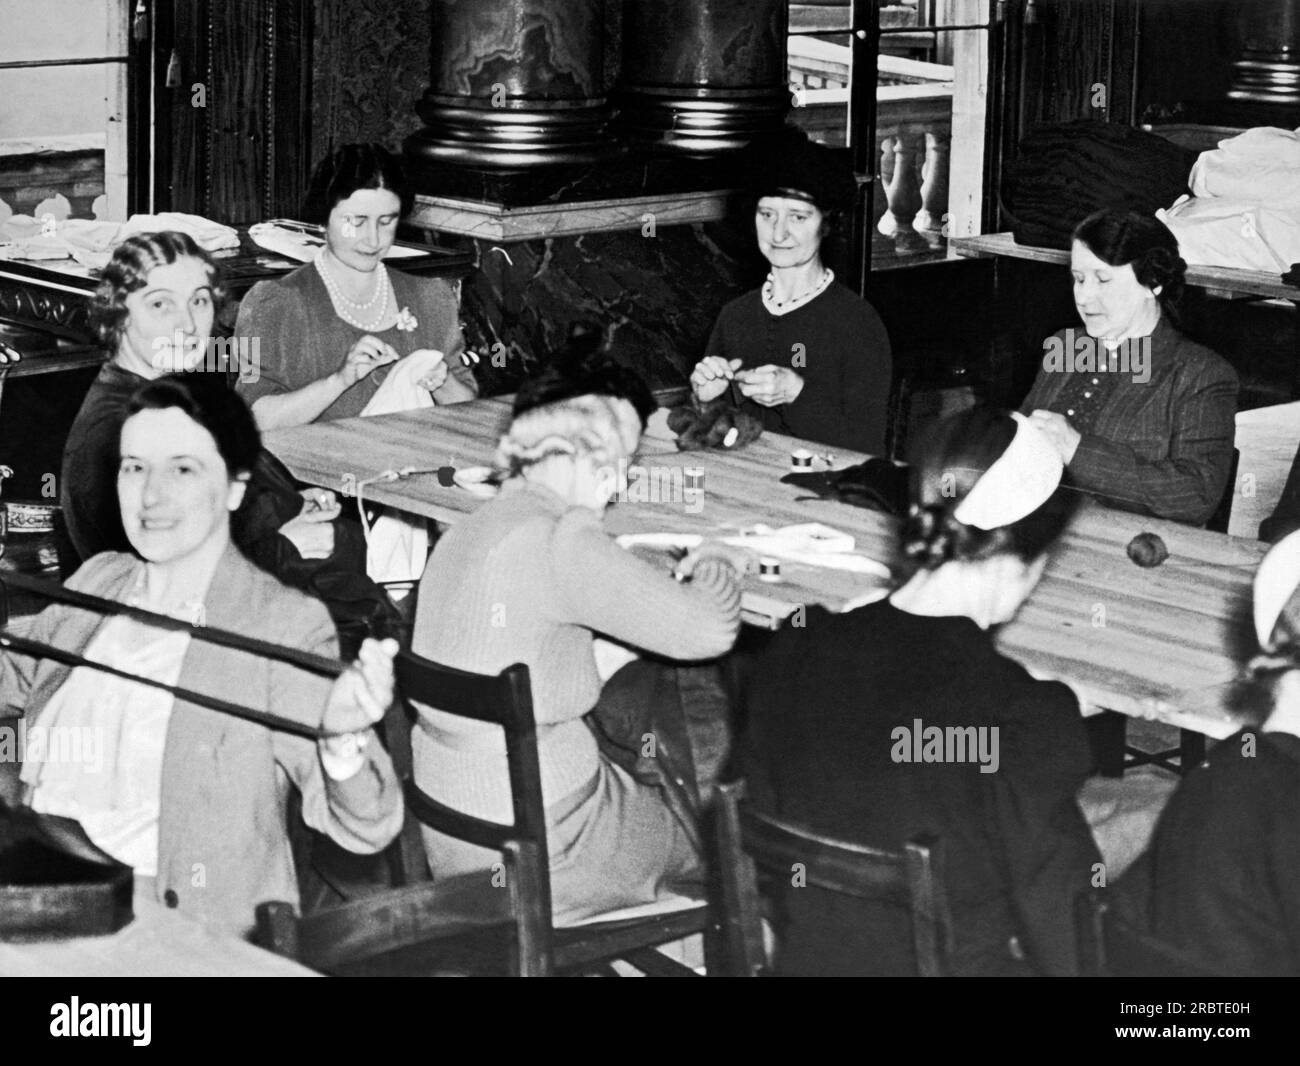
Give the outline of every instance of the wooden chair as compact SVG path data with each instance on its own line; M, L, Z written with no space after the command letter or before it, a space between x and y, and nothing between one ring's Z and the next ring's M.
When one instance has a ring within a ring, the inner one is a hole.
M386 739L406 792L408 821L391 854L399 888L300 919L284 903L259 906L259 942L305 963L333 973L402 975L452 973L534 976L592 971L607 972L612 960L625 960L645 973L658 976L694 976L694 971L654 949L700 932L711 942L717 933L710 909L702 901L684 908L652 910L647 916L556 929L552 924L548 850L528 668L519 663L494 676L473 674L437 664L405 650L395 662L400 702L417 701L454 715L501 726L505 731L514 820L510 825L495 824L445 806L422 792L410 778L410 707L386 720ZM419 825L501 853L499 868L430 884Z
M930 837L909 841L901 852L886 851L828 837L757 812L744 802L744 781L719 785L715 811L717 859L717 886L722 933L721 952L726 973L732 976L762 976L768 972L761 923L762 906L757 883L758 868L787 879L795 863L803 869L807 885L867 900L900 903L909 908L919 976L944 976L950 969L951 924L942 878L942 866L936 838Z
M1223 976L1188 956L1179 949L1143 931L1126 919L1103 892L1096 890L1079 898L1076 915L1079 938L1079 953L1081 972L1084 976L1139 977L1198 977Z

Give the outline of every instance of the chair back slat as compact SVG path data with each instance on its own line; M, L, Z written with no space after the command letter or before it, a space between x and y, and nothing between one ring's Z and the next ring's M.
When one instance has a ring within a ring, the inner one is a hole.
M790 875L792 866L798 865L806 884L855 897L909 903L911 885L906 855L833 840L798 828L781 820L759 814L742 806L741 823L747 846L760 868Z
M517 663L498 675L480 675L445 666L424 658L408 650L398 652L394 665L397 686L407 699L427 704L448 714L504 726L517 724L517 716L507 702L516 692L514 685L507 683L513 671L522 671L527 685L527 667ZM528 702L531 713L531 697Z
M508 842L517 839L516 826L504 825L479 818L451 808L428 796L412 780L406 780L404 789L407 809L419 823L446 835L482 847L500 851Z
M720 889L723 907L724 949L731 973L760 973L763 964L756 961L756 945L762 944L758 919L761 909L754 872L755 865L786 880L796 873L804 884L860 899L901 904L910 910L918 973L922 976L940 976L948 973L951 944L951 920L944 891L938 839L928 835L909 841L899 853L833 838L758 812L743 802L744 782L719 786L715 830L720 856Z

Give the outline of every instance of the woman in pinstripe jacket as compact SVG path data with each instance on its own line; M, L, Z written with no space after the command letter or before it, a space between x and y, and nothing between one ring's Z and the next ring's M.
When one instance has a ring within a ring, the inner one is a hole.
M1172 233L1159 220L1133 212L1102 210L1088 217L1075 229L1071 253L1074 298L1084 329L1064 329L1045 341L1042 367L1021 409L1057 443L1075 486L1110 506L1202 526L1216 510L1230 477L1238 383L1236 373L1224 359L1179 333L1169 319L1183 285L1186 267Z

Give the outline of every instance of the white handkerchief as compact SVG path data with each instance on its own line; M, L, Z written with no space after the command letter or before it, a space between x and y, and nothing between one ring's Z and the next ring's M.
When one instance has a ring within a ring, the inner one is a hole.
M434 402L428 390L416 383L430 374L443 359L443 353L433 349L420 349L391 365L386 378L362 411L361 416L368 416L431 407Z

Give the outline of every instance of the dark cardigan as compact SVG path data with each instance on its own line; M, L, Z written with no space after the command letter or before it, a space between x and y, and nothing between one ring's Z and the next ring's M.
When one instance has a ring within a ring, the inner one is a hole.
M744 408L759 417L766 429L834 446L881 456L884 450L892 367L889 337L873 306L836 281L819 296L783 316L774 316L763 306L759 289L745 294L723 307L708 343L706 354L741 360L745 369L771 364L789 367L804 378L804 387L793 403L767 409L747 400Z

